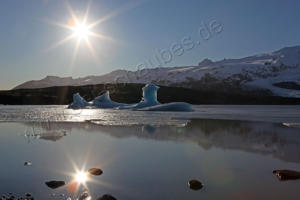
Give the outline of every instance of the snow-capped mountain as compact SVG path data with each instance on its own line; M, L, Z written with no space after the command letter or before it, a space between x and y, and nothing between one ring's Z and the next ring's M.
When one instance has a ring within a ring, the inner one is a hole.
M238 87L250 89L253 88L266 90L270 91L273 95L291 97L300 97L300 46L288 47L273 52L260 54L248 57L237 59L226 59L214 62L206 58L196 66L168 67L154 68L144 69L136 71L117 70L107 74L99 76L90 76L74 79L71 77L62 78L53 76L48 76L42 80L25 82L13 89L30 88L41 88L55 86L64 86L69 85L76 86L109 83L148 83L152 82L161 85L170 86L193 87L206 87L212 85L233 85Z

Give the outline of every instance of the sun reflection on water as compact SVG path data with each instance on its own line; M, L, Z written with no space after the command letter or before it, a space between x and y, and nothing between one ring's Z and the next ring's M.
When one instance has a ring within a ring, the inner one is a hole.
M80 171L78 172L77 172L75 176L75 179L79 184L83 183L82 184L86 183L88 179L87 174L88 173Z

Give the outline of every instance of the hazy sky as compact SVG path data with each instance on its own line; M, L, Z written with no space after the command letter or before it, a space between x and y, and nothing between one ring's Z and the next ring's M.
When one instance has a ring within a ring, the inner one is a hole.
M82 41L73 64L71 62L77 40L74 38L56 48L52 48L55 43L73 33L69 30L49 23L50 21L59 23L68 24L71 16L64 0L2 0L0 6L0 89L9 89L27 80L40 79L48 75L80 77L88 75L100 75L116 69L122 69L135 70L138 64L147 62L157 56L157 52L169 49L175 44L182 44L185 38L190 38L190 41L196 42L200 41L200 45L173 56L165 66L195 65L204 58L215 60L226 58L236 58L279 49L286 46L300 45L300 28L299 24L300 14L300 0L295 0L218 0L159 0L137 1L115 0L94 0L91 5L88 23L104 18L108 19L90 30L107 36L113 39L101 39L93 37L88 38L94 49L94 57L83 40ZM69 3L80 20L84 14L88 4L88 0L70 0ZM218 34L211 34L208 40L204 39L206 32L199 33L199 28L208 26L212 23L221 23L223 28Z

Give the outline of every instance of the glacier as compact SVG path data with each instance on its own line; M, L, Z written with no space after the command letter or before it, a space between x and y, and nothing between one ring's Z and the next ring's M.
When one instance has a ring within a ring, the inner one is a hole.
M293 88L285 88L275 85L282 82L292 82L296 85L300 85L300 45L296 46L286 47L272 52L262 53L246 57L231 59L228 58L216 61L205 59L197 65L188 66L166 67L157 66L153 68L146 68L134 71L122 70L116 70L106 74L98 76L93 75L80 78L65 77L63 78L52 76L48 76L43 79L34 81L34 80L26 82L14 88L14 89L37 88L41 88L57 86L77 86L103 84L112 83L142 83L140 84L153 83L165 86L179 86L185 88L198 89L193 86L195 81L200 81L202 86L206 87L210 87L210 82L206 82L207 77L218 83L224 82L235 87L237 85L242 88L249 89L261 89L269 91L275 96L300 98L300 90Z
M82 97L77 93L73 95L73 102L67 107L70 109L96 108L104 108L123 109L127 109L145 111L162 111L185 112L189 112L193 111L192 107L189 103L181 102L174 102L170 103L162 104L157 100L157 92L159 88L156 84L151 83L146 85L142 88L143 92L143 96L142 99L139 103L133 104L117 103L119 102L112 101L109 95L109 91L105 91L104 93L97 97L92 101L88 102Z

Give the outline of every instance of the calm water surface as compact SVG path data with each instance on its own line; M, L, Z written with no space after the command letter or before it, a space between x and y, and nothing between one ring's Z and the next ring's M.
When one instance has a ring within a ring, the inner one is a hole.
M175 200L192 199L300 199L300 181L289 181L281 182L271 173L275 169L291 169L300 171L300 150L299 107L287 106L252 106L206 106L196 107L196 112L190 113L170 113L119 111L113 110L66 110L61 106L38 106L12 107L0 106L0 156L1 160L0 171L0 195L13 192L17 197L29 192L37 199L67 199L70 195L64 186L54 190L47 187L44 183L50 180L62 180L67 183L71 181L76 168L83 169L98 167L105 171L102 175L87 181L86 185L93 199L108 193L112 194L119 199L128 200L142 200L165 199ZM199 179L204 185L204 189L197 191L189 190L187 183L189 179ZM26 161L32 162L32 166L23 166ZM79 193L85 189L81 186Z

